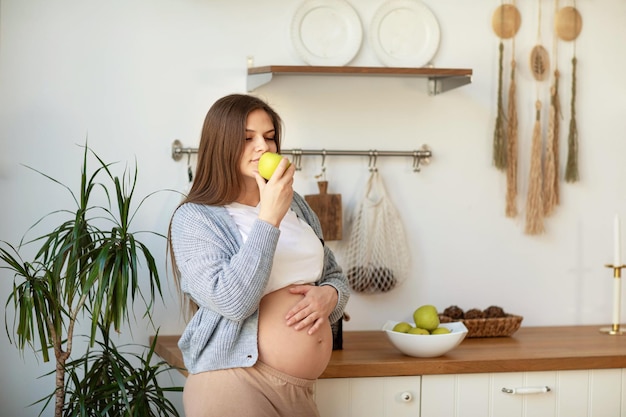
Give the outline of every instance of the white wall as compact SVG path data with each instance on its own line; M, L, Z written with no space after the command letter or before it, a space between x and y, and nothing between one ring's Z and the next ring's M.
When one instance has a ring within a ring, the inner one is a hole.
M485 308L492 303L525 317L523 325L609 324L611 317L612 279L604 265L613 259L612 225L615 212L626 221L626 170L624 166L626 119L624 57L626 38L626 1L603 0L601 7L588 0L577 1L585 25L577 43L578 69L577 117L579 133L581 182L561 185L561 204L546 222L546 234L533 237L523 234L534 101L539 98L547 105L547 84L537 87L527 66L529 50L537 41L537 2L520 2L523 24L516 39L520 127L520 218L504 217L505 176L491 165L491 152L497 88L497 39L491 30L491 15L500 0L427 0L440 22L442 38L434 63L436 67L471 68L474 72L472 84L435 97L427 96L425 80L409 78L281 77L255 91L280 111L286 122L286 148L415 150L426 142L434 152L432 163L418 174L412 172L410 159L379 158L378 167L407 232L412 264L412 274L401 287L384 295L352 297L347 310L353 319L345 325L346 330L379 329L386 319L408 316L420 304ZM16 244L27 228L46 212L72 204L66 193L21 165L30 165L76 188L84 140L107 161L139 162L139 195L165 188L185 190L186 161L174 162L170 156L171 141L179 137L187 147L197 145L202 119L212 102L226 93L245 91L246 56L253 55L257 65L302 63L291 46L289 24L300 1L148 0L123 1L63 0L0 0L0 193L2 200L0 238ZM29 350L22 356L0 331L0 406L6 416L36 416L40 408L26 406L52 390L52 377L36 378L54 368L38 362ZM326 163L330 192L343 194L346 225L361 196L368 173L366 158L328 157ZM152 239L166 282L165 301L157 306L155 321L165 335L182 331L174 289L165 273L165 241ZM175 194L162 194L143 207L135 228L165 233L171 211L180 199ZM366 36L353 65L380 66L367 39L368 23L383 0L351 0L363 23ZM563 133L569 121L572 43L559 43L558 60L562 75ZM305 158L303 170L297 174L296 189L303 194L315 193L321 158ZM118 343L145 342L154 331L142 322L121 334ZM555 3L543 0L542 42L552 52L551 18ZM2 269L0 284L2 310L12 286L12 276ZM561 134L561 162L566 161L566 133ZM332 243L340 257L346 241ZM14 316L9 308L9 329Z

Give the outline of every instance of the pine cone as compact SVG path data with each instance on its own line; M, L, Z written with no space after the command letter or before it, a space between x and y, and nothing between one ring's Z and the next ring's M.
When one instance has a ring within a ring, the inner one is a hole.
M460 320L464 318L464 311L456 305L453 305L448 307L443 311L443 315L449 317L454 320Z
M491 306L484 310L484 314L486 318L498 318L505 317L506 315L504 311L501 307L497 306Z
M475 308L467 311L464 316L464 319L474 319L485 318L485 314L479 309Z

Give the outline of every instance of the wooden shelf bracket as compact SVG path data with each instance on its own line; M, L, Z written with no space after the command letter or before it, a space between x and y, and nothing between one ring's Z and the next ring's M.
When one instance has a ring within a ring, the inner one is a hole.
M320 75L351 76L396 76L428 78L428 94L434 96L471 83L473 70L467 69L429 68L363 67L331 66L295 66L273 65L272 66L254 67L248 68L247 83L247 90L251 92L262 86L271 82L274 76Z

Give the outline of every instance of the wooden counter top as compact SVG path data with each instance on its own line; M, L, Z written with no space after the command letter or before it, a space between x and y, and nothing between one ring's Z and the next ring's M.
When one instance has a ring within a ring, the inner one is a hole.
M403 355L391 345L383 331L343 331L343 350L334 351L328 367L320 378L366 377L503 372L626 368L626 336L612 336L599 331L600 326L521 327L512 337L490 338L466 338L458 347L447 354L436 358L415 358ZM158 355L173 366L183 368L182 356L177 346L178 336L160 335L155 350Z

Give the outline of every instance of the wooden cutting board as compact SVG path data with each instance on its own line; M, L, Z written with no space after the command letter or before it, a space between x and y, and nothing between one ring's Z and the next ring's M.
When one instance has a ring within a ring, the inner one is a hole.
M305 199L310 206L317 215L320 221L325 241L338 240L342 240L342 209L341 194L327 194L328 181L318 181L319 194L309 195L305 195Z

